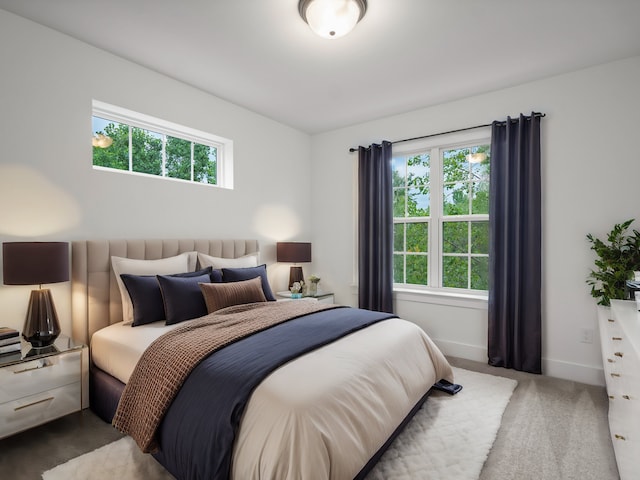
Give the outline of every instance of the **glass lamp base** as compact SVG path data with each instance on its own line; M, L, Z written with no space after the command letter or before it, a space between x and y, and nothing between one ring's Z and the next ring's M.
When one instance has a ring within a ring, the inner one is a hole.
M28 307L27 314L22 334L23 338L30 343L35 348L43 348L52 344L59 335L61 331L58 320L57 314L50 290L48 289L32 290Z

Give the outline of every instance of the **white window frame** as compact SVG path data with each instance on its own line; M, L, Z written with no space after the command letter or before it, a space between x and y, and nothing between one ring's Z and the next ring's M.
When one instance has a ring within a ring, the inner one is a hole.
M216 184L201 183L196 181L180 179L165 176L165 159L163 154L162 167L163 176L132 171L131 158L130 159L129 170L123 170L93 165L93 169L156 178L175 181L188 182L192 184L233 189L233 141L223 137L148 115L140 113L93 99L92 104L92 116L98 117L130 126L181 139L216 148L217 152L216 159ZM191 163L192 173L191 177L193 178L193 162ZM162 147L164 153L165 145L164 139ZM131 144L128 149L131 153ZM128 140L131 142L131 135ZM193 152L193 143L191 147Z
M443 287L441 267L443 255L443 222L447 220L468 221L488 221L490 215L443 216L443 200L444 184L442 176L443 163L442 152L454 148L462 148L491 143L489 126L477 129L407 142L393 146L392 157L409 156L426 153L430 154L430 217L406 217L406 223L423 220L428 221L428 286L394 283L394 290L397 299L451 305L474 308L486 306L488 292L484 291Z

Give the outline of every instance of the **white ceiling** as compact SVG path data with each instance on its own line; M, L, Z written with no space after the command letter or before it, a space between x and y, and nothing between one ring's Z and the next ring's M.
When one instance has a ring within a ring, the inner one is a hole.
M295 0L0 0L0 7L179 80L305 132L316 133L506 87L618 59L640 55L640 0L369 0L368 12L352 33L340 39L328 40L315 36L299 16Z

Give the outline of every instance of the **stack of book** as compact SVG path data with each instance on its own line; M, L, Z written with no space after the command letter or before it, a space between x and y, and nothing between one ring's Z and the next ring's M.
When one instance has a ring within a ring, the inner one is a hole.
M19 334L17 330L7 327L0 327L0 355L5 354L16 352L21 350L21 342Z

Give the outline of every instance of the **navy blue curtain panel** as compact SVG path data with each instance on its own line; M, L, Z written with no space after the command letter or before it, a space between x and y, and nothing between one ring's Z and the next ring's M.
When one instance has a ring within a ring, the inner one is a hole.
M520 115L518 119L507 118L506 122L492 122L490 189L489 301L488 306L488 364L533 373L541 373L541 189L540 116L532 112L531 116Z
M393 313L393 199L391 142L384 141L381 145L373 144L367 148L360 146L358 150L358 207L359 213L358 236L359 308L383 312Z

